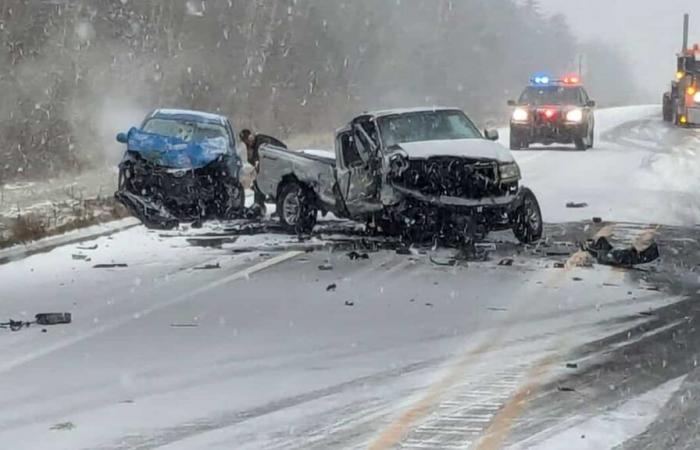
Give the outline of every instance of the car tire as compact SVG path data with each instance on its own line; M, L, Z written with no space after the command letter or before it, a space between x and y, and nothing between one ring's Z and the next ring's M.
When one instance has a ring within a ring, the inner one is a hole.
M522 188L519 195L518 204L512 215L511 219L513 226L512 230L518 241L524 244L531 244L541 239L543 235L543 221L540 207L537 199L533 192L527 188Z
M510 137L510 149L513 150L520 150L524 148L528 147L522 143L524 142L522 141L515 136L513 132L511 132Z
M311 232L316 224L317 216L317 210L313 204L314 200L314 194L307 188L295 181L289 181L283 185L277 199L277 212L281 224L287 231L298 234L306 234Z
M226 183L221 187L223 192L219 200L217 218L220 220L233 220L240 217L245 205L245 190L239 180L233 180Z
M585 151L588 147L587 143L585 142L584 138L579 137L575 137L574 140L575 148L580 151Z
M672 104L669 94L664 94L662 102L663 106L662 107L662 111L663 121L668 122L672 122L673 119Z
M591 127L588 140L587 147L588 149L592 149L594 147L595 137L595 131L594 127Z

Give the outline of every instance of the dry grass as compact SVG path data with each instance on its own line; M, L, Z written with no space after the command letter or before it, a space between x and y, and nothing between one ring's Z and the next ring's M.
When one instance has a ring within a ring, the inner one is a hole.
M50 212L39 213L29 212L10 219L5 231L0 237L0 248L5 248L13 245L27 243L48 237L62 234L71 231L124 218L129 216L129 212L112 198L97 198L82 201L77 204L67 204L59 205Z

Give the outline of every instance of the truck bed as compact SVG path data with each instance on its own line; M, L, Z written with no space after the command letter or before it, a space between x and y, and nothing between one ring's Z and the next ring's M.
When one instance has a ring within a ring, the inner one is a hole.
M260 149L260 169L256 179L259 188L266 196L276 200L280 184L286 180L294 178L309 186L314 190L321 202L327 206L330 211L335 204L334 188L336 184L335 159L334 153L321 150L290 150L280 147L269 145L263 145Z

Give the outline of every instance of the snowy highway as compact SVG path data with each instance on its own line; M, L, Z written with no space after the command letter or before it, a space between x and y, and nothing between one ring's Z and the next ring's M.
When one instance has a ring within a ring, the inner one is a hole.
M508 232L488 237L495 248L487 262L454 261L451 250L427 248L404 254L388 248L374 248L342 223L320 221L328 230L307 241L276 233L231 233L224 225L210 224L199 230L159 233L138 227L0 265L0 312L8 318L28 320L37 312L70 311L73 324L51 327L34 326L18 332L0 331L0 442L12 442L12 449L327 449L331 448L416 449L559 448L564 441L576 448L610 448L641 436L692 369L682 357L659 349L661 365L624 374L608 364L614 352L630 352L647 339L665 338L668 331L687 325L688 287L698 283L683 252L697 243L700 214L700 132L671 128L662 122L657 105L598 110L595 148L583 153L567 147L547 147L515 152L525 180L541 201L551 249L523 249ZM655 233L664 256L653 272L619 270L602 266L557 268L555 263L568 260L577 240L604 232L627 244L643 234ZM645 414L625 414L624 405L636 401L646 404ZM586 208L566 208L566 202L587 202ZM605 399L597 393L626 386ZM595 424L616 422L613 433ZM513 258L513 265L498 265L503 258ZM556 408L578 400L577 407Z

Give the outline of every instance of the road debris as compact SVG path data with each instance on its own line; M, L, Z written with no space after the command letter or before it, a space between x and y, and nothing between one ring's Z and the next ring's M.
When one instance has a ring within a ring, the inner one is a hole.
M72 258L73 260L77 260L90 261L90 258L87 256L89 255L81 254L72 254Z
M320 271L331 271L333 270L333 266L329 263L326 263L319 265L318 268Z
M119 268L124 268L128 267L128 265L124 263L113 263L109 264L97 264L93 266L93 268L98 269Z
M98 244L93 244L95 245L87 246L77 246L77 249L82 250L94 250L98 249Z
M588 204L584 202L568 202L566 205L567 208L584 208L588 207Z
M70 422L64 422L58 423L50 427L50 430L68 431L76 428L75 424L74 423L69 421Z
M565 368L574 369L578 368L578 364L576 363L567 363Z
M348 301L350 300L344 302L345 306L351 307L355 305L356 304L352 301Z
M509 310L507 308L499 307L488 307L487 309L490 311L505 312Z
M579 277L573 277L572 280L575 281L583 281L583 279Z
M556 262L553 264L553 268L560 269L564 269L566 266L567 265L563 262Z
M573 388L568 386L558 386L557 389L558 391L563 392L575 392L577 391Z
M8 329L14 332L18 331L24 328L27 328L35 324L47 326L63 324L70 324L72 321L72 317L71 313L40 313L35 315L35 321L16 321L11 319L7 322L0 323L0 329Z
M653 240L647 242L645 247L638 245L633 245L628 248L617 249L612 246L606 237L602 236L594 240L589 240L583 245L583 249L589 253L596 259L599 264L628 268L641 264L645 264L654 261L660 257L658 246Z
M177 328L194 328L199 326L199 324L193 323L174 323L170 324L170 327Z
M515 261L511 258L503 258L498 264L498 266L512 266L514 262Z
M430 307L434 307L434 304L429 302L427 302L426 301L425 306Z
M334 282L326 287L326 291L328 292L335 291L337 287L337 286Z
M601 217L593 217L592 219L593 223L598 224L602 223L602 221L603 221Z
M356 251L352 251L346 254L351 260L365 260L369 259L369 254L367 253L359 253Z
M221 266L219 262L218 262L214 264L206 264L202 266L198 266L193 268L195 270L210 270L221 269Z

